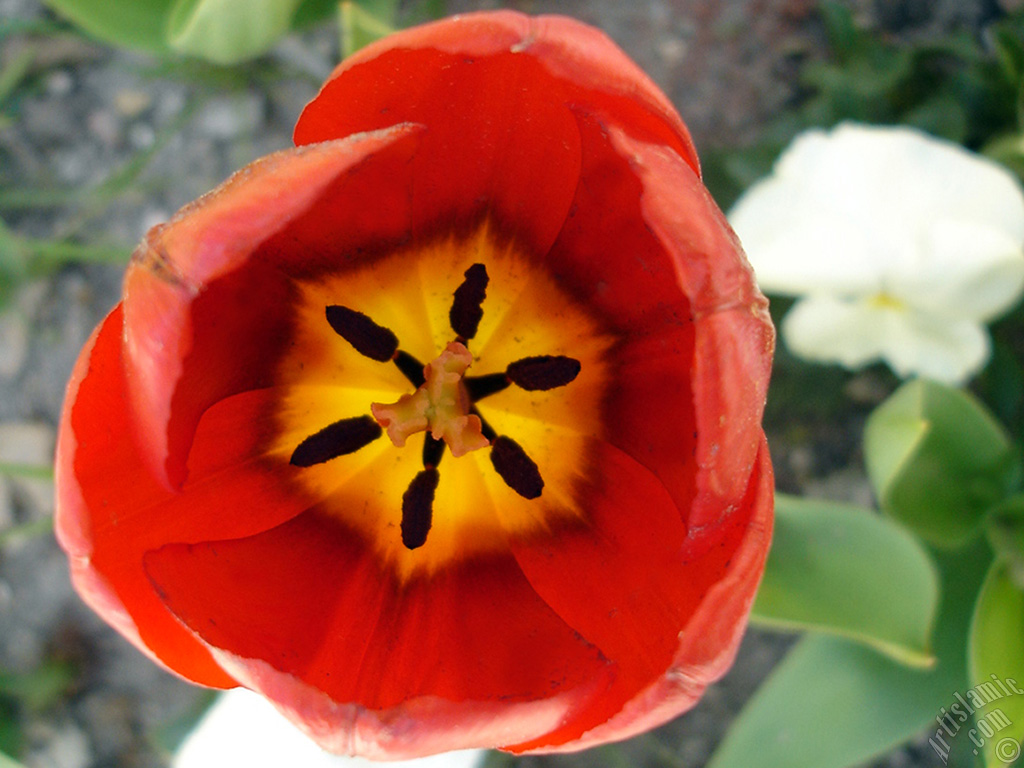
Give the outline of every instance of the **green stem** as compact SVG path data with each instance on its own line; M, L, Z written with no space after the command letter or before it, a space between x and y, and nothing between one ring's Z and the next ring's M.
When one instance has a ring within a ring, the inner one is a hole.
M33 479L52 480L54 476L54 471L52 466L48 465L39 465L14 462L0 462L0 474L16 477L23 477Z
M15 525L0 531L0 546L17 539L29 539L52 534L54 522L51 517L45 518Z

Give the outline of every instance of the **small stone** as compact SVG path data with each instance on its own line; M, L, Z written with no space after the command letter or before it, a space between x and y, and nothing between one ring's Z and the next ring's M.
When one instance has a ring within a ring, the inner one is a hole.
M90 133L109 147L115 146L121 141L122 133L122 123L112 111L105 109L99 109L89 113L86 123Z
M156 137L154 129L149 125L141 123L135 123L129 130L129 140L132 146L138 149L148 149L155 143Z
M41 746L30 751L26 758L26 763L31 766L37 766L49 768L87 768L91 761L91 752L88 739L79 727L72 723L66 722L56 726L48 727L35 734L29 734L43 741Z
M117 111L123 116L129 119L133 119L139 116L152 106L152 97L146 91L134 89L126 88L117 91L114 96L114 104Z
M805 483L803 490L805 496L812 498L818 498L827 499L832 501L845 502L869 508L874 506L874 495L870 484L865 474L860 468L846 467L821 478L816 478Z
M21 120L25 133L34 137L35 141L52 142L70 142L75 139L78 128L73 121L68 119L67 105L61 100L53 99L34 99L25 101L21 108Z
M14 526L16 522L9 483L4 475L0 475L0 533Z
M229 140L254 134L265 120L266 103L264 97L257 93L248 93L211 99L198 117L198 125L203 132L215 139Z
M141 219L141 225L144 233L149 231L153 227L165 223L170 219L172 214L166 210L161 208L157 208L147 207L143 212Z
M65 70L59 70L52 73L46 78L45 85L46 90L49 95L59 97L67 96L73 89L74 85L74 81L70 73Z
M93 169L91 153L73 149L52 153L52 160L55 171L60 180L68 185L77 186L86 184Z
M684 60L687 50L687 45L683 40L676 37L664 38L657 46L658 53L663 62L671 66L677 65Z
M186 90L175 84L161 84L161 90L158 97L154 102L154 115L156 124L162 124L171 119L178 116L185 109L187 102Z
M24 314L16 307L11 307L0 314L0 380L12 380L21 372L27 358L29 346L29 323Z
M54 431L49 425L37 422L7 422L0 425L0 463L46 468L52 467L55 438ZM45 478L11 475L7 480L12 490L8 495L29 509L32 518L37 518L52 515L54 507L53 481Z
M0 423L0 462L40 466L51 466L55 439L53 428L44 422L8 422Z

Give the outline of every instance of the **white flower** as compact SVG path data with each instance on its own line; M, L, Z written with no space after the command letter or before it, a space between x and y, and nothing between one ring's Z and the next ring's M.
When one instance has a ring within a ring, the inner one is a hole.
M172 768L222 768L226 766L244 766L252 768L372 768L383 764L362 759L328 754L302 733L261 696L241 687L222 694L181 746L172 763ZM413 760L386 763L389 768L476 768L483 763L484 750L464 750Z
M1004 168L956 145L908 128L843 124L829 132L814 129L798 136L778 161L771 176L748 189L729 215L765 292L802 297L783 320L782 335L789 349L804 358L840 363L853 369L882 358L901 376L921 375L949 383L962 383L985 364L991 351L985 324L1014 306L1024 287L1024 196L1016 179Z

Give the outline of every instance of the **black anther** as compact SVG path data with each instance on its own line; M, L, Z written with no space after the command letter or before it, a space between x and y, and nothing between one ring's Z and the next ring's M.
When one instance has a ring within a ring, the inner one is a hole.
M410 551L424 545L432 523L432 507L437 486L439 482L439 471L435 468L427 468L418 473L403 495L402 502L401 534L403 543Z
M489 280L486 268L482 263L475 263L465 271L463 283L456 289L449 315L451 327L460 338L466 340L473 338L477 332L479 323L483 315L482 304L486 295L486 290Z
M341 420L330 425L303 440L295 449L290 459L292 466L307 467L322 463L343 455L350 454L364 447L384 434L379 424L369 415Z
M398 339L392 331L376 323L365 314L340 305L328 305L326 309L326 317L333 330L351 344L360 354L380 362L385 362L392 359L398 349Z
M581 363L574 358L563 356L536 356L521 359L510 364L506 371L506 375L511 382L526 390L547 390L567 385L577 377L581 369Z
M544 485L537 466L518 443L505 436L500 436L494 441L490 456L494 468L508 486L525 499L535 499L541 495Z

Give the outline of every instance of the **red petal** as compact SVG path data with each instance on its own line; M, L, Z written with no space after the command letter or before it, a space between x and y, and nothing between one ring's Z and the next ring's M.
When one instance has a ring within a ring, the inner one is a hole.
M689 300L694 338L691 376L695 409L697 488L688 520L691 527L717 523L731 508L731 501L743 495L760 450L761 421L770 375L775 337L765 298L760 293L737 238L701 182L679 158L656 147L640 143L614 128L610 136L616 149L630 160L645 189L640 201L644 220L672 260L678 285ZM641 368L630 376L645 376Z
M701 540L699 553L685 564L688 573L702 575L708 570L719 578L708 583L696 612L690 617L678 639L678 647L670 665L661 677L630 701L620 713L570 745L572 751L634 736L664 723L692 707L707 684L720 678L733 663L762 576L770 542L773 516L773 475L766 442L762 438L758 458L748 491L731 518ZM722 559L726 550L732 550L727 559Z
M617 665L614 687L600 696L613 717L598 719L578 718L552 734L514 746L513 751L558 751L561 744L572 750L626 737L662 723L693 706L707 685L722 675L732 661L757 587L770 540L772 504L771 474L766 451L746 495L735 500L732 516L718 526L686 534L669 494L646 469L605 443L596 447L597 465L592 486L580 491L588 517L587 528L562 530L547 543L517 542L514 552L532 586L561 617Z
M655 472L685 514L693 497L695 473L691 459L696 431L691 377L694 351L694 327L687 295L681 291L672 259L647 225L640 204L645 188L626 157L614 150L605 129L593 117L581 116L579 121L584 150L583 179L573 205L574 212L548 256L546 262L561 284L589 305L622 339L611 357L614 375L607 397L607 420L600 435ZM726 258L738 258L733 251Z
M138 453L132 440L133 429L126 419L124 379L120 356L122 314L120 305L114 309L83 349L69 383L59 434L55 468L57 495L55 527L59 542L70 556L73 582L85 601L140 649L183 676L211 686L230 687L235 682L223 672L206 651L159 604L151 588L140 600L125 600L117 574L103 573L94 562L100 542L96 541L94 511L114 522L122 504L107 509L95 496L96 488L116 489L119 498L161 498L167 494L138 463ZM141 572L140 564L127 559L117 564ZM135 602L134 610L126 609L126 602Z
M206 643L239 681L268 695L326 748L392 759L445 750L516 742L556 726L607 685L610 665L537 597L511 558L480 560L402 585L341 525L312 511L266 533L244 539L187 546L174 544L146 556L147 569L171 610Z
M56 466L58 491L56 525L58 540L71 557L75 583L83 598L140 648L184 677L212 686L234 685L203 648L163 607L142 571L142 553L167 542L246 535L278 524L308 507L308 500L288 492L288 467L276 469L261 458L262 434L275 394L261 391L236 396L208 411L199 427L190 462L192 478L180 492L170 492L147 471L125 403L128 395L122 356L123 317L120 305L109 315L82 352L70 382L59 434Z
M319 96L305 110L294 135L298 144L327 140L408 121L425 124L422 147L412 161L411 205L415 214L414 233L427 235L460 227L468 231L486 217L524 246L540 254L548 250L566 215L579 174L579 145L574 118L566 107L559 83L546 76L536 59L506 51L499 55L454 55L434 49L409 49L396 45L372 60L349 67L325 85Z
M195 427L207 407L230 394L272 385L272 364L287 340L287 315L291 287L282 269L316 263L309 252L294 247L254 252L277 232L294 232L298 222L315 227L317 234L340 223L326 218L337 208L348 209L347 224L358 210L359 225L348 231L334 229L334 247L324 255L336 260L358 235L366 242L393 242L408 231L408 218L400 206L383 202L393 197L401 201L401 190L394 190L370 211L364 198L352 206L352 186L365 195L363 184L345 184L353 176L375 180L377 192L388 172L405 165L415 145L418 128L405 126L392 130L272 155L247 167L214 192L182 210L168 224L153 229L134 255L125 280L125 327L126 365L133 384L128 391L140 431L147 439L140 445L150 469L173 489L185 480L185 462ZM315 217L302 216L311 209L319 211Z
M713 521L745 490L760 439L760 421L771 362L773 332L765 305L735 237L689 165L665 147L638 142L616 127L604 128L598 116L579 116L584 155L582 179L569 220L546 260L563 285L590 305L623 338L612 359L620 374L612 385L603 437L654 472L666 487L691 526Z
M629 127L631 135L671 147L698 171L698 159L687 128L660 88L602 31L565 16L529 16L508 10L467 14L401 31L355 52L336 68L319 96L307 107L296 128L296 143L315 142L323 129L331 139L344 133L331 133L330 125L354 105L334 100L333 83L348 71L377 60L397 49L418 53L429 50L445 53L453 59L478 58L508 54L537 59L548 76L558 81L555 93L565 90L566 102L588 111L593 107L609 114L614 122ZM452 112L444 112L445 121L453 118ZM384 90L396 89L390 82ZM537 87L551 90L550 84ZM323 111L336 113L326 117Z

